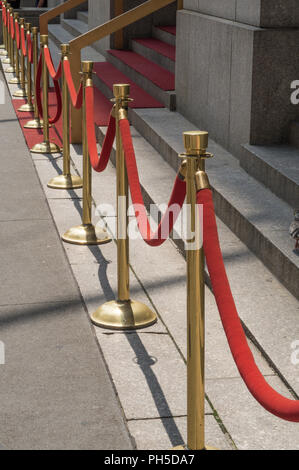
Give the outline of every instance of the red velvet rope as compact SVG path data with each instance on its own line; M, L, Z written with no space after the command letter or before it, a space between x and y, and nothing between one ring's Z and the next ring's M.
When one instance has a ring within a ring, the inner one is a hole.
M4 7L4 23L6 27L7 25L7 10L5 6Z
M27 56L26 43L25 38L25 34L24 27L21 26L21 41L22 53L25 58Z
M176 178L166 212L163 216L156 233L152 233L148 219L141 191L136 159L130 131L130 125L128 119L121 119L119 122L123 148L125 156L126 164L131 195L139 230L145 242L151 246L160 246L168 237L179 214L178 210L174 215L172 210L175 204L181 208L184 202L186 193L186 186L185 181L182 180L178 174Z
M216 221L211 190L206 189L198 192L197 197L197 204L203 205L203 245L214 294L223 325L233 357L240 373L247 387L256 400L269 412L285 420L295 422L299 422L299 401L289 399L281 395L277 392L268 384L256 365L253 355L248 345L244 331L242 327L230 288L224 265L218 237Z
M116 131L115 123L115 119L110 113L110 117L108 126L101 152L100 157L98 157L97 144L95 132L94 119L94 91L92 86L88 86L85 91L86 103L86 118L87 134L89 154L91 164L94 170L98 172L102 172L106 169L111 153Z
M48 47L44 47L44 56L49 73L53 81L58 81L61 76L62 70L61 63L60 61L59 66L56 73L52 59L50 51Z
M67 59L63 59L63 64L64 72L68 87L72 103L75 108L79 109L82 107L83 99L83 85L81 82L78 92L76 90L72 77L70 65L69 61Z
M33 64L33 50L31 36L31 34L28 30L27 32L27 37L28 53L28 58L31 64Z
M41 52L39 59L37 70L36 79L36 87L35 94L37 102L37 105L40 117L43 118L43 109L41 97L41 89L42 67L42 54ZM62 102L60 88L59 83L58 81L54 81L55 92L57 101L57 106L56 115L52 118L49 117L49 123L51 124L55 124L59 119L61 115L62 109Z
M17 20L15 21L16 37L16 42L18 50L20 49L20 33L19 24Z
M14 41L15 36L14 25L14 20L13 16L10 16L10 27L11 33L11 37Z

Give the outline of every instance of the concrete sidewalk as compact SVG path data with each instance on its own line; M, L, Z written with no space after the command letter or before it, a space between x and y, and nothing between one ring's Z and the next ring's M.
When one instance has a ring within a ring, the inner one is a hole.
M122 411L84 307L79 290L62 247L47 203L11 103L9 94L6 88L6 105L0 105L0 163L1 175L0 196L2 203L0 209L0 244L1 262L0 285L0 340L5 346L5 364L0 366L0 448L9 449L132 449L133 445L124 419ZM1 71L0 79L4 81Z

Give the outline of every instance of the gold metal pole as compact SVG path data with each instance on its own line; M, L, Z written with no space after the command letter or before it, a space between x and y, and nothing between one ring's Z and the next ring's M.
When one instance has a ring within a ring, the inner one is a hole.
M82 178L76 175L71 175L70 168L70 103L68 87L63 66L62 68L62 102L63 110L62 108L63 120L63 174L55 177L48 182L48 187L55 189L75 189L82 188L83 184ZM61 46L62 62L68 60L69 54L69 44L62 44Z
M93 66L93 62L89 61L82 62L83 82L84 90L83 94L82 121L82 134L83 140L82 144L83 148L83 202L82 225L71 228L61 238L66 242L79 245L98 245L110 242L111 239L105 229L96 229L92 223L92 177L87 138L87 132L85 115L86 109L85 91L88 86L93 86L92 80Z
M5 45L4 32L4 26L5 26L2 18L2 31L3 42L0 46L0 55L4 55L3 53L5 49ZM5 1L2 1L2 9L3 9L6 3ZM2 12L0 13L2 14ZM2 15L0 16L2 17Z
M38 63L38 52L39 54L38 45L38 27L32 27L32 32L33 54L33 68L34 78L33 83L34 95L35 95L36 85L36 79ZM43 127L43 122L41 118L40 120L39 114L36 97L35 97L34 102L34 119L27 122L24 127L26 128L35 129L42 129Z
M16 91L13 95L14 97L23 98L27 98L26 88L25 79L25 58L23 54L22 47L20 47L21 58L20 65L20 89ZM20 39L21 37L21 31L24 30L25 26L25 22L24 18L20 18ZM21 38L20 40L20 45L21 43Z
M128 117L128 106L130 89L130 85L126 84L115 84L113 87L115 106L116 130L116 160L117 182L117 251L118 297L116 301L111 301L102 305L92 314L91 318L94 324L103 328L123 330L133 330L150 326L157 321L157 316L150 308L141 302L130 299L129 276L129 250L128 227L128 180L126 168L125 159L119 127L119 119Z
M7 47L8 49L7 42L7 28L3 21L2 23L3 41L3 48L1 48L0 52L0 56L7 56L8 54ZM5 1L3 1L3 5L7 8L7 2Z
M27 102L21 106L18 110L20 112L33 112L34 108L32 100L32 73L31 64L29 56L29 52L28 43L27 44L27 61L26 61L27 87L26 91L27 97ZM30 33L31 35L31 25L30 23L26 23L26 43L27 41L27 34Z
M196 199L197 191L209 186L208 179L204 172L205 166L203 158L212 156L205 151L208 145L208 133L204 131L192 131L183 133L186 152L180 156L186 161L186 199L188 215L187 222L188 234L186 242L187 277L187 449L194 450L202 450L213 449L205 445L205 337L204 270L204 252L202 244L202 237L200 231L200 215ZM203 188L202 182L206 183Z
M14 46L15 44L14 51L15 73L15 77L9 80L9 84L20 84L20 76L19 57L19 53L17 45L16 35L15 33L15 37ZM19 13L14 13L14 20L15 32L16 30L16 24L18 23L19 19Z
M8 3L8 10L7 8L8 14L8 24L6 30L7 43L6 41L7 49L7 58L6 58L2 61L4 65L5 64L11 64L11 36L9 31L10 29L10 19L11 13L13 10Z
M40 39L43 56L42 73L43 107L43 138L44 138L43 142L35 145L31 150L32 153L51 154L56 153L60 153L60 147L56 143L50 142L49 135L49 127L48 104L48 98L49 78L49 74L45 59L44 58L44 51L45 47L48 47L48 35L41 35Z
M9 42L10 48L9 46L10 52L10 65L6 68L4 72L7 73L15 73L15 69L14 52L14 40L11 35L13 33L10 33L9 38ZM11 23L11 19L15 18L14 17L13 9L11 7L10 10L9 20ZM13 28L14 26L14 20L13 22Z

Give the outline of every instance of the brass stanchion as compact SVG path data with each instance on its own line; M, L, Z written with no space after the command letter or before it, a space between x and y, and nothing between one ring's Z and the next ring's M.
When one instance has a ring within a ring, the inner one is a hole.
M212 156L205 151L208 145L208 133L203 131L184 132L184 141L186 152L180 156L186 161L186 200L188 211L188 236L186 249L187 269L187 445L187 449L194 450L212 450L212 448L205 445L205 380L204 376L205 352L205 315L204 292L204 252L202 244L202 237L200 233L199 210L196 200L198 190L209 187L208 178L204 171L205 167L204 158ZM182 445L175 449L185 449Z
M100 229L96 231L94 226L92 223L92 178L91 167L88 148L86 122L85 115L86 111L85 90L87 86L92 86L92 80L93 62L87 61L82 63L83 81L84 90L83 95L82 120L83 152L83 206L82 225L71 228L61 238L66 242L79 245L97 245L109 242L111 240L106 230Z
M27 98L26 88L25 81L25 58L23 53L22 46L20 48L21 55L20 68L20 89L16 91L13 95L14 97L23 98ZM19 25L20 23L20 37L21 39L21 34L24 29L25 25L24 27L25 22L24 18L20 18ZM20 42L21 44L21 40L20 38Z
M63 66L62 68L62 99L63 131L63 174L55 177L48 182L48 187L55 189L75 189L82 188L83 184L81 177L75 175L71 175L70 168L70 103L68 87ZM62 44L61 46L62 62L68 59L70 46L67 44Z
M128 108L130 85L124 84L115 84L113 89L115 100L116 136L116 160L117 182L117 249L118 295L117 300L108 302L99 307L91 316L92 322L98 326L110 329L129 330L134 330L138 328L143 328L154 324L157 320L156 314L148 307L143 303L130 299L129 274L129 242L127 230L128 226L128 181L125 160L119 126L119 118L128 118Z
M15 58L14 56L15 64L15 77L9 80L9 84L20 84L20 75L19 56L19 52L17 44L16 31L16 25L18 24L19 20L19 13L14 13L14 20L15 34L15 38L14 42L15 46L14 48L15 52Z
M6 37L7 55L7 57L1 62L4 64L10 64L11 62L11 45L10 26L10 16L12 8L11 8L9 4L7 4L7 18Z
M38 63L38 27L32 27L32 32L33 54L33 64L34 82L33 80L34 88L34 95L35 95L36 85L36 79ZM35 129L42 129L43 127L43 122L41 118L40 120L39 114L36 97L35 97L34 102L34 119L31 120L26 123L24 127L26 128Z
M11 23L14 18L13 8L10 8L9 20L10 24L9 44L9 50L10 56L9 54L10 62L10 66L6 68L4 72L7 73L13 73L15 72L14 53L14 40L13 36L15 33L14 24L14 20L12 26ZM13 31L12 29L13 27Z
M42 64L42 78L43 100L43 142L35 145L31 150L32 153L51 154L56 153L60 153L60 147L56 143L50 142L49 137L49 126L48 103L49 74L44 55L44 48L48 46L48 35L41 35L40 39L41 43L43 61Z
M34 111L34 107L32 101L32 72L30 59L29 54L29 50L27 41L27 37L28 33L31 34L31 25L30 23L26 23L25 27L26 27L27 59L26 63L27 85L26 93L27 97L26 103L21 106L18 110L20 112L32 112Z
M8 54L7 47L8 49L7 42L7 28L4 22L2 22L3 41L3 48L1 48L0 52L0 56L7 56ZM2 8L4 7L7 8L7 2L5 1L1 2L3 3Z

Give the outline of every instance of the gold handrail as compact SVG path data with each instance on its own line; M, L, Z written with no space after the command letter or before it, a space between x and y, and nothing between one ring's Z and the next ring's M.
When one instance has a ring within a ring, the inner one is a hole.
M52 19L72 9L81 4L86 2L86 0L69 0L48 11L41 15L40 16L39 20L40 30L40 34L43 35L47 35L48 33L48 22Z
M70 41L70 46L73 52L80 50L109 35L114 33L123 28L137 21L174 2L176 0L149 0L144 3L118 16L78 37Z

